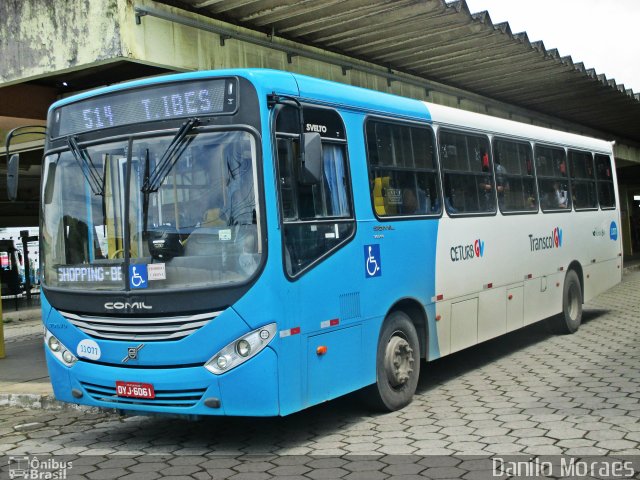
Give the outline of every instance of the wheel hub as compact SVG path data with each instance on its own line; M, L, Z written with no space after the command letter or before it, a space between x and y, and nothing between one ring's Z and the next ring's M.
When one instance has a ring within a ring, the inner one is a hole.
M385 357L385 369L388 380L391 386L396 387L402 386L408 381L413 370L413 350L409 344L404 338L397 336L393 336L390 340L386 348Z

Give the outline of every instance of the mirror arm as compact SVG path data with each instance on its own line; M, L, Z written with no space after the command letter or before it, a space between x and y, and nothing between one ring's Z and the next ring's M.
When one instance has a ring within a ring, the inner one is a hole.
M11 141L16 137L24 135L39 135L46 136L46 127L37 125L29 125L27 126L23 126L17 127L13 129L7 134L5 142L6 157L8 162L10 155L10 149Z
M303 107L300 101L295 97L287 95L279 95L274 92L267 96L267 102L268 108L272 109L277 104L293 106L290 102L294 103L298 112L299 126L299 159L303 168L305 164L305 153L304 134L305 130L304 125Z
M29 126L22 126L12 129L7 135L5 142L5 146L7 166L7 193L10 201L15 201L17 197L17 191L19 168L19 154L13 154L16 158L12 159L10 152L11 141L16 137L26 135L39 135L46 136L46 127L38 125L31 125ZM11 173L11 166L12 162L16 165L13 176Z

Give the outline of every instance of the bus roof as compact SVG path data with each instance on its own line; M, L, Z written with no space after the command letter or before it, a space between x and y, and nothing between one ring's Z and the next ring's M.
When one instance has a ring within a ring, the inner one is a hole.
M164 75L132 81L88 91L57 101L50 106L49 111L71 103L101 95L128 89L144 87L178 81L196 80L224 76L235 76L247 78L263 93L275 92L282 94L297 95L304 99L318 103L375 114L392 116L447 125L520 138L592 150L610 154L612 150L612 144L606 141L496 117L444 106L409 98L290 72L268 69L249 68L202 71Z

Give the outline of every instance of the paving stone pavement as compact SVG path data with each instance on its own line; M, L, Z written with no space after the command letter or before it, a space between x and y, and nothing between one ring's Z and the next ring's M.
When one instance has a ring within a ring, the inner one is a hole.
M586 305L582 328L574 335L553 336L540 323L423 366L417 394L413 403L401 411L382 415L365 409L355 394L282 418L206 418L195 422L180 418L144 417L121 417L111 412L66 411L43 411L6 407L0 409L0 473L5 470L8 456L37 455L41 457L64 455L74 462L69 478L225 478L257 480L280 476L310 479L335 478L490 478L491 464L487 457L519 455L524 459L539 455L600 456L633 456L640 472L640 342L640 270L626 274L623 283Z

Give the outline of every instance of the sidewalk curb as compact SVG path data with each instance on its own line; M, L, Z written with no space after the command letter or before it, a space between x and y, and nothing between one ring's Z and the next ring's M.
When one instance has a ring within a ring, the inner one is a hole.
M103 410L97 407L89 407L76 404L61 402L55 399L54 395L42 394L22 394L14 393L12 394L0 394L0 407L16 407L30 409L39 409L48 410L67 411L71 410L82 411L88 413L97 413Z

